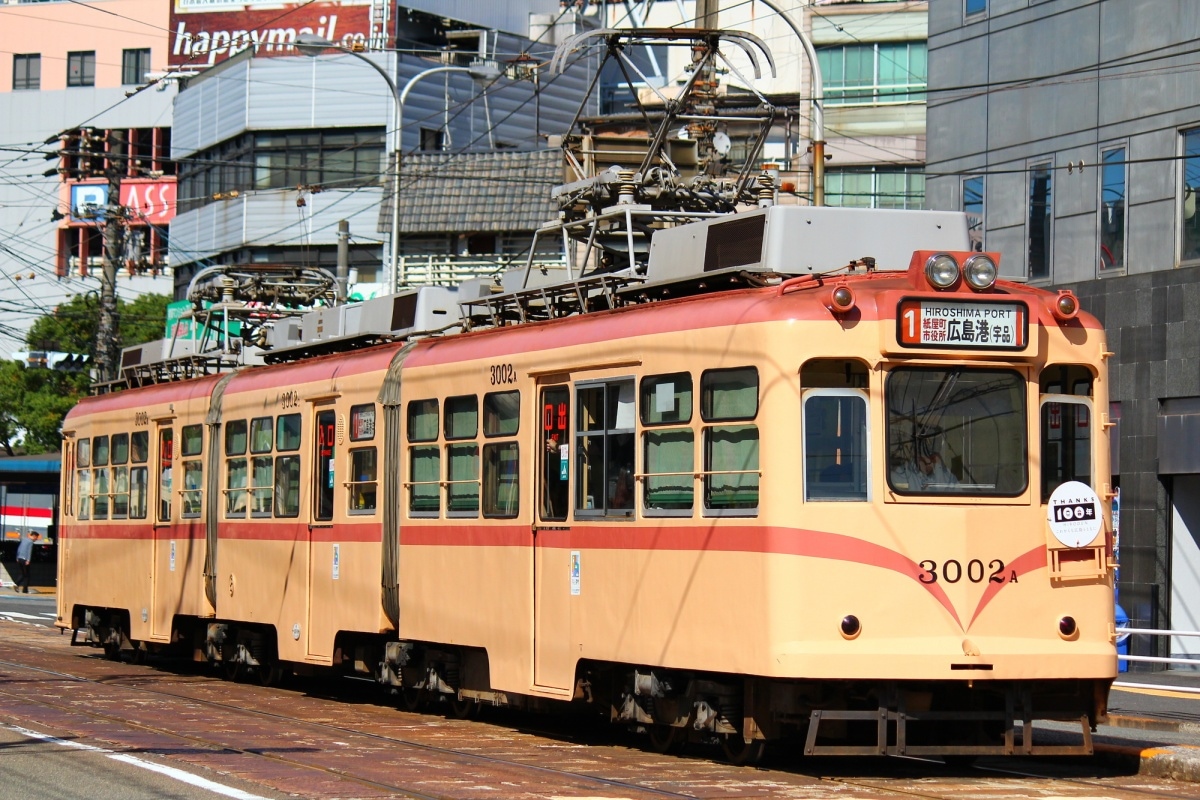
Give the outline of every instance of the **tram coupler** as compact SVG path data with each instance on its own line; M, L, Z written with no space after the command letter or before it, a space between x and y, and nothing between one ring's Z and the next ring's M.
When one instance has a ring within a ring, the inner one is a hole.
M409 663L413 646L411 643L395 641L385 642L384 656L381 662L377 679L380 684L399 688L405 685L402 675L402 668Z

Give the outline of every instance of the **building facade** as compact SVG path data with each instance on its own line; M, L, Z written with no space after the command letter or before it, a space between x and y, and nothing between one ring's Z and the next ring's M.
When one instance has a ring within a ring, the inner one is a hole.
M145 292L171 293L164 234L174 209L174 179L166 162L174 84L153 79L166 69L168 5L154 0L99 0L79 3L0 2L0 125L5 151L0 170L0 358L25 349L23 336L32 322L72 296L100 290L101 220L86 207L108 204L108 168L119 164L122 181L119 201L132 209L116 292L125 301ZM79 130L87 129L87 140L80 142Z
M333 268L336 260L338 223L350 223L352 269L363 297L380 290L391 267L389 249L396 170L392 154L441 154L445 159L485 151L531 151L545 148L547 134L565 132L584 97L598 57L586 54L559 76L535 69L549 60L557 43L585 23L579 14L543 0L505 5L503 15L460 3L474 18L457 19L407 6L391 9L394 47L384 52L345 53L332 48L312 58L289 52L270 54L248 47L184 82L175 103L172 154L179 164L180 210L172 224L170 249L178 297L197 270L216 264L282 263ZM408 260L423 264L413 282L431 274L463 276L467 263L478 272L491 273L512 260L513 236L475 236L476 231L413 231L406 226L399 231L396 280L409 283ZM439 177L410 169L402 156L398 192ZM380 74L381 70L395 81L396 94ZM491 27L519 23L521 31ZM446 188L460 179L446 177Z
M979 247L1002 253L1001 274L1040 285L1072 289L1105 324L1110 351L1110 409L1096 409L1100 421L1112 422L1113 486L1119 490L1119 601L1135 627L1189 630L1200 628L1200 349L1200 225L1194 196L1200 183L1200 85L1195 80L1195 43L1200 33L1200 4L1185 0L950 0L930 6L927 197L930 208L966 211L976 217ZM1134 643L1144 654L1200 655L1195 639Z

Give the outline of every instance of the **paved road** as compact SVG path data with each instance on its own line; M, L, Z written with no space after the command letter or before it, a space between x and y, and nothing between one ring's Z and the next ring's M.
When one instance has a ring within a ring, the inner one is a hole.
M53 627L56 617L56 599L53 594L39 593L17 593L6 583L3 589L0 589L0 620Z

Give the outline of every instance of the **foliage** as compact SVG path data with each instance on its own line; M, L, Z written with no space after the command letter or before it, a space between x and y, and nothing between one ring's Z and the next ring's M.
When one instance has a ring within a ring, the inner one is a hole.
M31 327L25 340L31 349L46 350L93 355L99 314L99 302L97 296L91 293L77 296L55 308L52 314L39 318ZM162 338L164 334L167 306L171 300L166 294L144 294L127 303L118 298L117 302L119 347L125 347Z
M13 443L24 438L24 450L28 453L52 452L59 449L61 442L60 430L63 418L79 399L87 395L91 375L30 367L14 361L0 362L0 449L13 456ZM79 295L60 305L50 314L35 321L25 338L29 349L94 355L99 312L98 298L93 294ZM122 347L162 338L165 327L167 305L171 299L165 295L141 295L131 302L118 301L118 340Z

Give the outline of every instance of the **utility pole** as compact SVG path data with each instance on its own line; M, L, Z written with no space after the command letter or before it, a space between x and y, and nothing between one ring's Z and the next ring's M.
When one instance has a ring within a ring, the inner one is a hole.
M122 167L115 151L122 144L111 131L108 138L107 170L108 194L104 222L102 273L100 283L99 314L95 353L99 381L103 383L117 380L119 369L118 329L119 323L115 289L117 266L123 252L123 241L122 218L124 209L120 205Z

